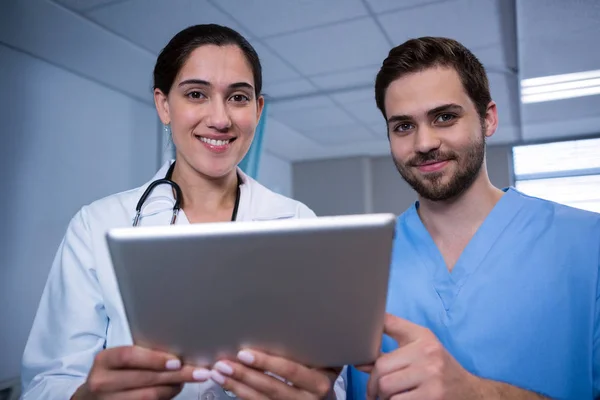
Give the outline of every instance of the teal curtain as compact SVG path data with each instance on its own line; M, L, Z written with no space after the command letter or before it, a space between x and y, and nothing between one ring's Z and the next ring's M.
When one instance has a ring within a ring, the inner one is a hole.
M248 152L239 165L243 172L256 180L258 175L264 135L266 127L267 111L268 105L265 100L264 108L257 126L253 142Z

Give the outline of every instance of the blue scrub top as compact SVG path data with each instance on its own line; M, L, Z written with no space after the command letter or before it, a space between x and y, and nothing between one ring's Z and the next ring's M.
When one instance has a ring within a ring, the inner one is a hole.
M558 399L591 399L600 393L600 327L598 274L600 265L600 215L527 196L509 187L471 240L450 273L440 252L417 214L418 202L399 217L392 261L387 312L429 328L464 368L477 376L507 383ZM349 399L365 399L367 375L349 367L347 381ZM384 336L382 346L384 352L392 351L398 347L390 337Z

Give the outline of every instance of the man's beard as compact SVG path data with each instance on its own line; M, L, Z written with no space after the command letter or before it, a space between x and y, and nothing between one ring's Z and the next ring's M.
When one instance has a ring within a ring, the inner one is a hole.
M402 165L397 159L393 158L397 169L406 182L423 198L432 201L445 201L454 198L462 193L471 186L477 177L482 167L485 155L485 136L483 133L478 140L472 143L465 153L460 155L454 152L443 152L436 150L426 153L420 153L415 156L406 163ZM458 168L457 172L450 178L449 182L442 184L441 182L444 176L443 171L429 173L423 177L417 177L413 171L414 167L425 162L438 161L449 161L451 160L456 161Z

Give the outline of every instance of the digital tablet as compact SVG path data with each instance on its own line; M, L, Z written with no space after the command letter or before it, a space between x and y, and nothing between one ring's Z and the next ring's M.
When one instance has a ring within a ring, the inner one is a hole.
M210 365L219 359L234 357L240 348L252 348L282 356L312 367L330 367L371 363L379 355L386 304L392 247L396 218L393 214L367 214L360 215L248 222L234 222L110 229L107 239L115 274L135 345L171 352L196 365Z

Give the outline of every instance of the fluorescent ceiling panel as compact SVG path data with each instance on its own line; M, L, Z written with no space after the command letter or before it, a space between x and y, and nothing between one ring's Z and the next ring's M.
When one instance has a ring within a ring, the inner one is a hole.
M541 102L580 97L600 94L600 70L589 71L526 79L521 81L521 101L524 103L530 103Z

